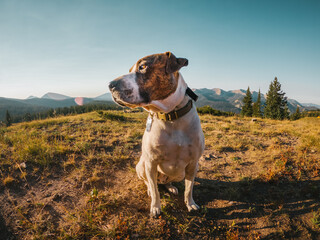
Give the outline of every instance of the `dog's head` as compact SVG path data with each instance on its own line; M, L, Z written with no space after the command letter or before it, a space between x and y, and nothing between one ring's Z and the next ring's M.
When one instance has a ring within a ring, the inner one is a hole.
M118 78L109 83L109 87L114 101L123 106L127 106L131 108L141 106L145 107L154 105L157 107L158 103L166 99L178 91L179 85L184 84L179 82L180 77L178 72L180 68L188 65L188 60L184 58L177 58L170 52L169 52L147 56L139 60L130 68L129 73ZM169 107L158 107L158 110L167 111Z

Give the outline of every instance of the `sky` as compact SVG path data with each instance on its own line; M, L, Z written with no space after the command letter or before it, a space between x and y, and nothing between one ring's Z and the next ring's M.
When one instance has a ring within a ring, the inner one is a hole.
M287 97L295 99L302 103L320 103L320 1L274 0L263 1L259 0L196 0L192 1L184 0L135 0L128 1L114 0L0 0L0 97L25 98L31 95L40 97L49 91L71 96L94 97L108 92L108 82L121 75L128 73L130 67L140 58L151 54L170 51L178 57L183 57L189 59L189 66L180 70L190 88L221 88L225 90L249 89L267 93L271 81L277 77Z

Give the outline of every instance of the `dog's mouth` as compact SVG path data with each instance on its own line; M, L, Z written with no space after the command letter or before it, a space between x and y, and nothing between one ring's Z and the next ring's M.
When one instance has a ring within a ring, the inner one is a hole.
M127 106L126 103L125 103L120 99L114 96L112 96L114 101L115 102L119 105L123 107L126 107Z
M122 102L118 102L116 103L123 107L126 107L126 105L121 103Z
M114 96L112 96L114 101L115 102L119 105L123 107L135 108L140 106L133 104L132 104L124 101Z
M113 96L113 100L119 105L123 107L125 107L127 106L123 103L121 103L123 102L118 99L114 97Z

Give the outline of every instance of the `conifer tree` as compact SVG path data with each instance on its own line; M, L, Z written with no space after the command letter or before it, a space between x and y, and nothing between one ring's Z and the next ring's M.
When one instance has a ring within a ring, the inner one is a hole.
M257 95L257 100L253 105L253 116L256 117L262 117L261 102L261 93L259 88L258 97Z
M296 116L299 118L297 119L301 118L301 115L299 106L297 106L296 112Z
M266 106L264 110L264 116L267 118L282 120L289 117L288 116L287 97L285 97L285 93L281 90L281 85L278 80L276 76L275 78L270 84L269 89L267 94L266 105Z
M11 126L12 124L12 119L8 110L6 111L6 115L5 122L7 127Z
M290 111L286 102L284 110L284 115L283 119L289 119L290 117Z
M23 118L24 121L28 122L32 120L31 114L30 113L26 113Z
M249 86L246 93L246 95L243 100L244 105L243 106L241 111L241 115L243 116L252 117L253 112L252 103L252 97Z
M301 114L300 111L299 106L297 106L296 111L295 113L291 115L291 120L297 120L301 118Z

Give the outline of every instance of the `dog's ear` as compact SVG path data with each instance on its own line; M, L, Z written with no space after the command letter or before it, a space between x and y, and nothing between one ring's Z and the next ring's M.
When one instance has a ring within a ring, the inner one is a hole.
M133 68L136 64L134 64L129 70L129 74L131 72Z
M187 66L188 66L188 60L185 58L177 58L170 52L166 52L167 59L166 66L166 73L169 74L173 73L181 69L182 67Z

